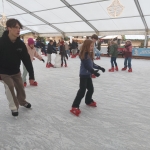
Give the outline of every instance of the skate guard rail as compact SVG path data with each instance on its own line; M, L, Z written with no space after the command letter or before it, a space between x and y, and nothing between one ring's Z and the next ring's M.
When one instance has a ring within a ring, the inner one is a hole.
M132 55L135 56L139 56L150 57L150 48L133 48L132 51Z

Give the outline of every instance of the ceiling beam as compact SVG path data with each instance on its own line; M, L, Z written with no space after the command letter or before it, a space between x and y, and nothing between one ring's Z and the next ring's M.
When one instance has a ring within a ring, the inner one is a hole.
M99 34L99 31L89 22L77 11L67 2L65 1L67 0L61 0L61 2L62 2L70 9L79 17L89 26L97 33L95 34Z
M97 1L86 2L84 3L72 4L71 6L83 5L86 4L96 3L106 1L111 1L109 0L99 0Z
M95 21L106 20L110 20L115 19L113 20L117 19L121 19L128 18L126 19L130 18L134 18L139 17L141 16L129 16L125 17L121 17L115 18L110 18L96 19L91 19L86 21ZM81 20L79 21L72 21L66 22L62 22L54 23L56 22L50 23L54 25L57 24L72 23L79 22L84 22ZM36 26L39 25L37 26L43 25L45 24L36 24L34 25L25 25L28 26ZM144 15L146 16L150 16L150 15Z
M22 26L25 28L23 29L27 29L35 33L39 33L38 32L26 26Z
M148 30L148 26L144 16L140 5L138 0L134 0L135 3L138 11L142 20L145 27L145 31L148 32L149 28Z
M25 8L11 0L5 0L12 4L21 9L27 13L31 15L41 21L50 26L59 32L63 35L64 35L64 32L55 26L45 20L40 17L36 15L32 12L31 12Z

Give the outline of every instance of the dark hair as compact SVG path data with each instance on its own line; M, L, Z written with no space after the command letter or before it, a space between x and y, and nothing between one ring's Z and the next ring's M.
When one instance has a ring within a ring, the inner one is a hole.
M17 23L19 25L22 30L23 26L17 19L9 19L8 21L7 19L6 26L6 27L10 27L11 28L16 26Z
M50 43L54 41L52 40L50 40Z
M95 39L98 40L98 36L95 34L94 33L91 37L91 39Z

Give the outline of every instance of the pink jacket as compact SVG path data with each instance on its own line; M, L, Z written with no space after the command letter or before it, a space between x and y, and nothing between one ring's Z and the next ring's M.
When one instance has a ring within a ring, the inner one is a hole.
M39 59L40 60L42 60L42 58L37 52L35 48L35 46L32 50L28 45L26 45L28 52L30 56L31 61L33 61L34 56L35 57Z
M125 58L130 57L132 57L132 47L131 42L130 44L126 44L124 50L124 54Z

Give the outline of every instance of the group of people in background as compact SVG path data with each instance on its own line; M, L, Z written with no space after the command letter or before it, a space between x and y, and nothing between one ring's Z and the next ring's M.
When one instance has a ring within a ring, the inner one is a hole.
M80 70L80 86L76 96L72 105L70 112L77 116L81 113L79 106L86 92L85 102L88 106L95 107L97 106L95 101L92 98L94 90L93 84L91 79L93 76L98 77L101 75L97 72L100 70L103 72L105 72L104 68L94 63L96 54L96 59L100 59L100 45L96 45L96 41L98 40L98 36L95 34L91 36L91 39L84 40L83 44L78 45L78 43L74 40L70 43L64 42L63 39L58 42L50 40L47 47L47 52L43 43L37 39L35 44L34 39L29 38L26 45L21 41L19 35L21 27L22 29L22 24L18 20L14 19L9 19L6 24L7 28L0 39L0 81L5 85L5 91L7 98L9 102L9 106L13 116L18 116L19 105L23 106L27 108L31 108L31 104L26 101L26 96L24 88L27 84L26 77L29 72L29 82L31 86L36 86L39 84L35 80L34 71L32 63L35 57L41 61L45 62L41 55L41 48L43 53L47 56L47 62L46 67L48 68L57 66L58 65L53 65L51 61L51 57L52 53L56 53L56 59L57 57L61 59L60 67L67 67L66 59L70 58L70 53L72 53L72 58L75 58L78 53L81 61ZM110 72L114 72L114 70L118 71L118 68L116 60L118 55L118 47L115 41L111 41L109 47L109 54L111 58L111 69L109 69ZM130 41L127 41L125 45L124 52L125 57L123 70L129 68L128 72L132 72L131 64L132 50L132 45ZM22 60L23 64L23 73L21 78L20 66ZM56 48L56 47L58 47L58 54ZM16 94L14 89L14 88L16 89Z
M118 56L118 47L117 43L113 40L109 42L108 46L108 50L109 50L108 54L111 58L111 69L110 67L109 72L113 72L115 71L113 70L118 71L118 66L116 60ZM132 72L131 59L132 61L132 45L131 41L126 41L125 46L124 44L124 48L122 52L122 53L124 56L125 57L124 62L124 68L123 66L122 71L125 71L128 67L128 72Z

